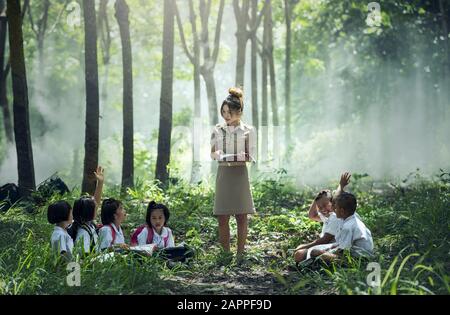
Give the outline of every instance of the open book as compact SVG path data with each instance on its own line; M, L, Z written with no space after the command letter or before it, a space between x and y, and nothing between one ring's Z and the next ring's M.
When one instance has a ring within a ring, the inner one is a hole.
M157 245L155 244L148 244L144 245L139 245L130 247L130 251L133 251L141 253L148 255L152 255Z

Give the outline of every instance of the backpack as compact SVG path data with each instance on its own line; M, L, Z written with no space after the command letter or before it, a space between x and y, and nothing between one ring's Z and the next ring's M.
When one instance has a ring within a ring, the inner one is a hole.
M144 228L147 228L148 233L147 237L146 244L151 244L153 240L154 232L153 233L153 228L151 228L146 224L144 224L140 226L132 233L130 243L131 246L135 246L138 245L138 241L137 238ZM167 235L167 236L163 238L165 248L167 246L168 240L170 234Z
M39 203L43 203L50 198L56 193L63 195L70 192L70 191L66 184L55 174L43 182L37 187L37 191L33 195L34 201L39 204Z
M75 229L74 223L69 226L67 230L68 234L69 234L75 243L76 239L77 233L79 229L84 229L88 234L90 238L90 248L92 252L92 250L96 244L94 240L94 236L92 232L87 223L83 223L80 225L77 224L79 228ZM97 234L98 232L97 225L96 227L95 225L96 230L95 230ZM113 235L115 236L115 230Z
M0 187L0 211L5 211L5 212L11 208L11 206L21 198L18 186L16 184L12 183L8 183Z

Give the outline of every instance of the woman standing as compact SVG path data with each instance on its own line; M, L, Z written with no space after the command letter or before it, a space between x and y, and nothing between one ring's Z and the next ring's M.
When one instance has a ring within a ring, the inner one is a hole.
M219 230L219 239L224 251L228 254L230 251L230 233L229 220L231 215L236 216L238 237L237 248L238 258L242 258L244 251L247 235L248 224L247 215L256 213L250 188L249 180L246 162L254 162L256 157L256 133L254 127L244 124L241 120L244 105L243 102L243 94L240 88L230 88L228 97L223 101L221 108L221 114L225 121L223 124L216 125L212 133L211 142L211 157L219 163L216 181L216 189L214 209L214 215L218 216Z

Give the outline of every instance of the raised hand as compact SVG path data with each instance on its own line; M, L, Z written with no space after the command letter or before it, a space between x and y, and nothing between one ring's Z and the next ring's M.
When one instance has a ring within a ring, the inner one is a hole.
M100 166L98 166L96 170L95 172L94 170L94 174L97 180L97 181L102 182L104 182L104 169Z
M351 176L351 174L347 172L346 172L342 174L340 180L340 185L342 189L349 184Z

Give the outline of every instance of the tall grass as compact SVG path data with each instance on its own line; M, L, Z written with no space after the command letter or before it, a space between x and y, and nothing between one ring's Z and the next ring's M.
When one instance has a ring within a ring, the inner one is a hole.
M368 285L366 279L370 271L366 270L368 262L348 258L345 265L323 266L315 270L285 273L287 266L293 264L292 249L300 243L316 238L321 225L307 219L307 210L317 188L296 189L288 178L255 182L253 190L257 214L250 219L248 255L251 262L250 274L254 270L271 274L281 286L280 294L449 294L449 242L450 178L442 176L427 180L416 176L411 182L398 184L374 183L364 176L356 176L350 188L358 197L358 211L374 237L376 256L372 261L379 263L381 270L380 287L374 288ZM68 287L66 280L68 273L63 262L50 252L49 239L53 228L46 220L46 205L62 197L54 196L44 204L35 207L30 211L29 205L17 204L7 212L0 214L0 294L168 294L179 291L177 282L171 280L174 276L196 278L219 272L227 274L239 266L233 265L222 267L217 263L220 252L217 234L217 221L212 215L214 192L212 187L205 183L194 186L182 181L163 190L152 181L141 181L124 195L118 187L108 188L104 196L121 198L129 215L124 227L125 235L129 236L131 229L144 222L147 202L151 200L166 203L172 211L169 225L174 231L177 244L183 240L196 249L196 258L191 264L168 269L164 262L156 258L137 258L130 256L118 256L112 261L100 262L93 257L82 260L77 259L81 267L81 287ZM63 198L71 202L80 195L77 190ZM235 241L236 223L231 219L233 245ZM187 294L195 292L188 289Z

